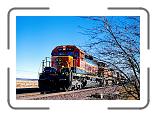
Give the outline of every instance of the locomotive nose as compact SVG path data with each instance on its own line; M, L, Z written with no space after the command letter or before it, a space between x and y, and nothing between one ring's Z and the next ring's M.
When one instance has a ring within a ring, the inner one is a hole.
M69 68L73 67L73 57L69 56L56 56L52 58L53 65L52 66L56 68L59 73L61 69L64 68Z

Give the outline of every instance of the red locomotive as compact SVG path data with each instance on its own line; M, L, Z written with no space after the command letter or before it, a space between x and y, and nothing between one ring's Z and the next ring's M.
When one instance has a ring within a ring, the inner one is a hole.
M44 66L43 64L43 70L39 77L39 88L43 91L49 90L53 90L55 89L60 90L61 88L65 90L78 89L93 86L91 87L99 86L103 85L103 79L99 77L98 76L99 69L98 65L98 61L93 58L92 56L87 54L83 51L77 47L73 45L67 45L63 46L58 46L52 50L51 57L51 63L50 61L51 66Z

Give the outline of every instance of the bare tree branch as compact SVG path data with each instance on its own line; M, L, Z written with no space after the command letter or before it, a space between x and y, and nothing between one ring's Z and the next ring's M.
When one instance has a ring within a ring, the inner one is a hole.
M90 41L87 43L85 47L92 51L98 60L102 61L112 66L113 68L121 73L135 89L135 91L127 91L128 93L132 93L136 94L131 96L135 97L135 99L139 99L140 97L140 41L140 19L137 17L124 17L123 16L124 20L123 19L117 23L115 23L116 20L113 22L110 17L81 17L83 18L97 23L94 24L96 25L91 28L82 28L83 32L82 34L86 36L90 37ZM134 80L131 79L133 76Z

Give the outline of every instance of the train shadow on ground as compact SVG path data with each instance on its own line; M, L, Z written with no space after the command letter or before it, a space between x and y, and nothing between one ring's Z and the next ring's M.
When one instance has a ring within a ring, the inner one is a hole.
M63 90L59 90L58 92L58 90L46 91L43 92L39 89L41 88L16 88L16 94L32 93L39 92L42 94L48 94L52 93L65 92Z
M40 89L38 88L16 88L16 94L18 94L29 93L40 92Z

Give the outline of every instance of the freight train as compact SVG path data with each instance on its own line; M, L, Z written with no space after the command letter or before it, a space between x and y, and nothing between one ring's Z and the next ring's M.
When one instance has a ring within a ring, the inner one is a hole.
M99 70L98 61L90 55L86 53L77 47L73 45L66 45L62 46L58 46L52 50L51 55L50 61L47 61L47 57L45 62L44 60L43 62L42 71L39 75L38 85L40 89L43 93L45 91L58 90L72 90L86 88L90 87L94 87L103 86L104 82L103 78L101 77L99 77ZM48 63L49 65L49 66L47 65Z

